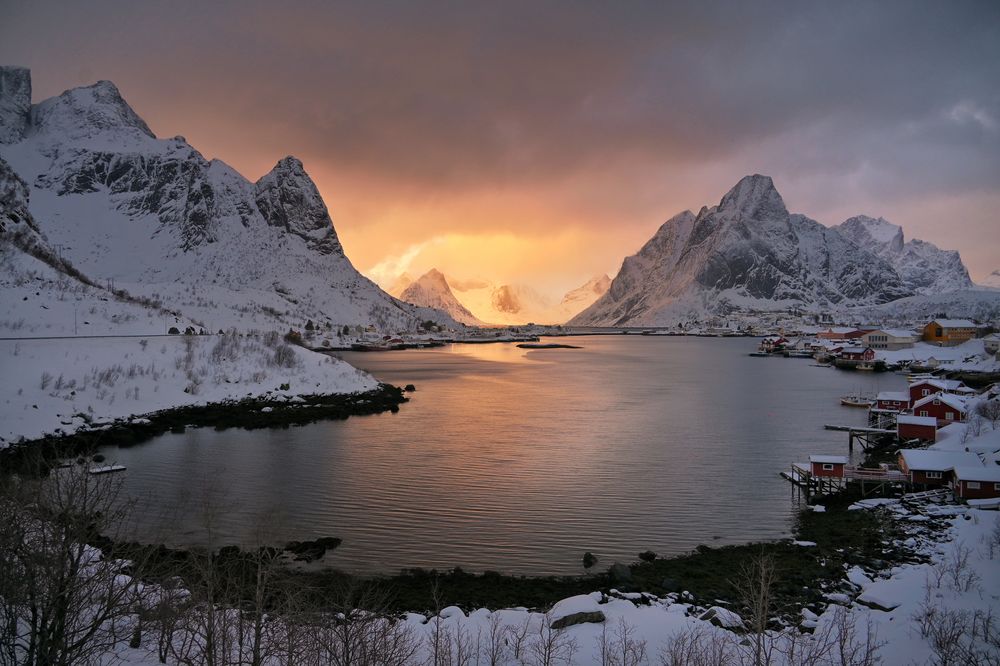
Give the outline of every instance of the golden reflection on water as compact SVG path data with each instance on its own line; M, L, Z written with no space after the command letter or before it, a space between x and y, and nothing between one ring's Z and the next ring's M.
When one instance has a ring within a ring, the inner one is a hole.
M217 527L221 539L246 541L261 516L283 516L274 528L283 539L335 536L345 539L329 563L357 571L390 571L409 566L503 570L518 573L577 573L582 552L592 550L604 561L631 560L643 549L675 554L716 539L723 543L781 537L789 529L789 487L777 473L810 453L846 453L844 434L822 431L823 422L859 423L865 415L838 406L838 395L858 388L859 375L815 368L799 359L757 359L746 356L756 341L613 336L572 339L584 349L524 350L512 344L470 345L396 353L345 354L348 359L384 381L418 387L398 413L320 423L300 428L257 431L189 431L130 449L110 450L107 458L129 464L127 483L132 489L149 489L160 503L180 503L182 489L209 485L224 492L231 507ZM182 517L174 529L185 541L199 540L193 518ZM903 387L902 377L861 377L884 391Z

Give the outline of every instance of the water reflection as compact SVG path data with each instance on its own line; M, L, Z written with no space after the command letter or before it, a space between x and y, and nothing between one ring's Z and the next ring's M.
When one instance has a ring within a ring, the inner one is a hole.
M788 485L777 476L789 463L813 453L846 453L846 434L822 431L823 422L862 423L864 412L840 407L836 397L859 388L893 390L906 385L899 376L848 373L810 367L809 360L749 358L754 341L614 336L576 339L585 349L522 350L511 344L473 345L398 353L344 355L388 383L417 385L411 401L397 413L270 431L204 430L165 436L140 447L105 452L128 466L128 489L148 492L161 504L186 507L170 527L175 544L202 541L198 507L188 501L210 486L225 496L228 509L215 519L216 539L251 544L262 521L275 539L341 536L345 544L327 558L331 564L356 571L390 571L409 566L500 570L519 573L576 573L583 551L594 551L603 561L630 560L646 548L665 554L687 551L701 543L777 538L788 533L791 510Z

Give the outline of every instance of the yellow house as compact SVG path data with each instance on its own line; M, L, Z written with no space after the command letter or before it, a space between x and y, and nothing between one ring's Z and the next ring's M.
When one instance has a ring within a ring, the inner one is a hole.
M944 346L952 346L960 344L974 338L976 334L976 326L974 322L967 320L937 319L924 326L923 341Z

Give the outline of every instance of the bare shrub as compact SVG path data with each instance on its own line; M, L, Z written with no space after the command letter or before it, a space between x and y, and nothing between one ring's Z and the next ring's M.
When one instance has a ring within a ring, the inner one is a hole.
M533 666L554 666L558 664L572 664L574 656L579 648L577 642L561 630L553 628L551 615L547 613L541 616L537 629L528 641L526 648L527 663Z
M601 634L596 638L597 646L597 655L601 666L637 666L646 662L647 650L647 641L636 638L636 626L629 624L622 616L613 630L609 631L607 623L602 624Z
M1000 399L991 400L980 402L977 406L975 412L977 415L990 422L995 431L1000 423Z
M43 372L41 375L40 388L45 391L50 384L53 378L51 374L47 372Z
M704 625L692 625L672 636L667 645L660 653L660 662L662 666L714 666L733 663L735 660L733 636Z
M290 345L286 344L282 344L275 349L270 362L271 367L286 368L293 368L296 364L296 354Z

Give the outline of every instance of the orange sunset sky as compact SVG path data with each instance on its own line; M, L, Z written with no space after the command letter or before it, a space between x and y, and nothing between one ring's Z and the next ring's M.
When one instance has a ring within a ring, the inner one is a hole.
M85 3L5 3L0 30L0 62L32 67L35 102L74 86L109 78L160 138L181 134L207 157L219 157L255 181L287 153L300 157L323 194L349 257L364 273L386 284L404 270L414 277L435 266L453 278L529 284L555 297L602 272L611 274L668 218L680 210L714 204L743 174L770 174L790 209L832 226L855 214L880 215L904 227L905 234L960 251L975 281L1000 268L1000 8L997 3L703 3L680 9L666 3L515 2L511 3L134 3L97 1Z

